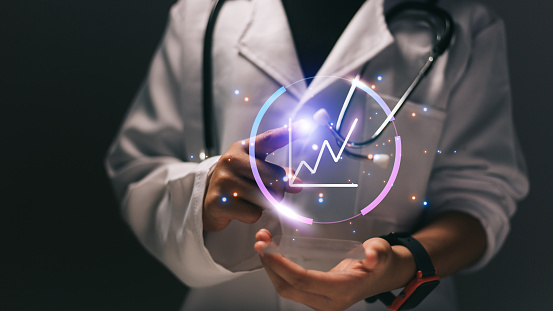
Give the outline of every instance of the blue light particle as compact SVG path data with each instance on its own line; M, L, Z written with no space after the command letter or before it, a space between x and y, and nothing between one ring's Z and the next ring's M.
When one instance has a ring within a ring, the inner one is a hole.
M427 200L426 202L425 200L423 203L424 206L427 206L428 204Z
M356 230L353 230L354 235L356 232Z
M234 92L234 94L238 95L240 92L237 88Z
M190 155L190 158L193 159L195 157L192 155Z
M458 152L455 150L452 152L455 154Z
M222 202L227 202L227 198L226 197L222 197L221 201L222 199Z
M318 199L319 203L323 203L324 201L324 199L322 198L320 198Z
M378 81L382 81L382 76L378 76L377 79Z
M423 109L424 112L427 112L428 110L427 106L426 108L425 106Z

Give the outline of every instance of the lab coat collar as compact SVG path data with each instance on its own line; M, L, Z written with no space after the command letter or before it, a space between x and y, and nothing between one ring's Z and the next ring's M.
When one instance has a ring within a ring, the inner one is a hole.
M299 62L285 12L280 0L255 0L252 17L237 45L239 53L283 86L287 86L287 90L300 101L306 95L306 85L303 81L290 86L290 84L304 78ZM393 42L393 37L388 29L383 12L383 0L367 0L361 7L340 37L316 76L333 76L344 77L359 70L364 64ZM309 97L323 89L331 83L331 79L316 79L310 85Z
M252 17L239 40L237 47L239 53L281 85L287 86L296 81L303 79L303 75L295 49L292 36L284 9L280 0L254 0L253 7ZM301 82L287 88L298 100L306 90L305 82Z

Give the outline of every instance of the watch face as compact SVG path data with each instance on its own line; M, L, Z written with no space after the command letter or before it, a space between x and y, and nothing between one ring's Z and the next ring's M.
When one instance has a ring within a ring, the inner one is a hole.
M267 100L257 115L251 131L249 150L253 175L260 190L273 207L287 217L308 224L318 223L327 224L347 221L366 214L375 208L385 197L391 191L401 163L401 138L396 130L393 116L387 104L374 90L375 86L358 78L350 79L317 76L304 93L299 93L300 85L306 85L303 80L278 89ZM255 136L274 127L286 127L288 131L288 141L280 148L266 153L267 161L293 170L281 179L263 180L257 166L256 157L259 157L259 146L255 145ZM289 188L302 188L298 194L286 194L282 201L274 197L270 190L274 183L285 182Z
M430 281L419 285L399 308L398 310L409 310L414 308L420 304L430 293L439 283L439 280L433 280L435 281Z

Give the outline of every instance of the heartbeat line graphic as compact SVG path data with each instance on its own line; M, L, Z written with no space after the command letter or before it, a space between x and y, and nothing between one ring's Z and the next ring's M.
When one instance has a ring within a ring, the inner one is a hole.
M312 174L316 174L322 155L327 147L335 163L339 161L344 150L355 127L358 120L359 119L355 119L337 155L335 155L328 141L329 140L324 140L314 167L312 168L306 161L301 161L294 175L289 179L289 183L290 187L302 187L300 188L311 187L313 188L318 187L325 187L329 188L336 187L358 187L358 184L350 183L346 184L342 183L334 184L294 184L294 182L302 168L305 166ZM289 119L289 160L289 167L293 166L292 165L292 121L293 120Z

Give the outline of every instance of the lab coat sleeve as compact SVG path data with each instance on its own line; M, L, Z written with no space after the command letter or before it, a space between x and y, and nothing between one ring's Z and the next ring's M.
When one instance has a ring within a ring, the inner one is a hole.
M529 187L523 158L516 137L512 120L511 97L507 63L504 25L499 19L475 33L473 37L470 56L464 73L452 92L447 110L447 117L440 143L440 153L437 154L429 186L430 217L446 211L460 211L470 214L481 222L487 237L487 247L483 256L465 271L475 270L484 266L498 251L504 242L509 231L509 221L516 209L516 202L526 195Z
M206 187L206 176L218 161L217 157L210 158L200 163L190 162L184 146L184 139L199 139L185 135L180 107L186 104L186 99L180 98L182 78L182 52L179 32L172 16L163 40L154 57L147 79L138 94L107 156L106 167L116 193L121 202L124 217L142 244L187 285L197 287L213 285L239 276L241 272L233 273L215 262L204 244L202 217L203 198ZM172 15L178 14L173 7Z

